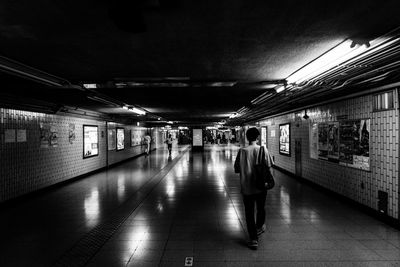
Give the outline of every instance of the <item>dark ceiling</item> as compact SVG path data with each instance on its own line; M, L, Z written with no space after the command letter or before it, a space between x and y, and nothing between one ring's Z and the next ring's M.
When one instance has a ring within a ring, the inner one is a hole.
M55 112L64 106L87 109L117 116L126 117L131 114L117 106L125 104L141 106L153 115L141 118L150 120L158 117L184 124L209 123L219 121L241 108L250 105L250 101L264 93L271 91L272 103L278 103L280 98L273 89L292 73L345 39L360 40L371 40L400 26L400 1L344 0L329 1L257 0L211 0L192 1L188 0L111 0L107 1L81 0L47 0L27 1L3 0L0 4L0 56L12 59L44 72L63 78L70 83L59 88L22 80L7 74L2 74L2 94L12 101L31 103L47 103ZM101 96L116 104L110 105L88 99L88 95ZM97 88L88 90L82 87L82 83L95 83ZM321 100L321 94L314 98L308 98L307 105ZM280 107L263 114L282 112L286 107ZM246 120L263 115L259 113L249 113ZM284 102L291 97L285 94ZM325 90L323 96L329 95L329 91ZM262 109L268 109L269 105L264 105Z

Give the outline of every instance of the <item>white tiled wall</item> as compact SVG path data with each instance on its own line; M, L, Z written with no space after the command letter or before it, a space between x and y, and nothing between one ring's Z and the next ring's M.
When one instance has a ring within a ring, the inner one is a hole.
M295 139L301 139L302 145L302 177L331 190L372 208L377 210L378 190L386 191L389 196L388 216L399 218L398 212L399 208L399 184L399 103L396 89L395 98L395 109L387 111L373 112L372 101L374 96L370 95L318 107L306 110L309 116L308 120L303 120L304 111L297 114L293 113L263 120L268 126L268 148L275 157L276 165L290 172L295 174ZM341 166L339 164L310 158L309 145L309 128L310 122L339 121L344 115L349 119L360 119L371 118L370 145L370 171L366 171L349 167ZM291 156L279 155L279 126L283 123L291 123ZM275 131L275 137L271 137L271 131ZM363 182L364 188L360 187Z
M106 142L107 134L105 121L39 113L8 109L0 109L0 202L43 188L87 173L107 166L107 159L106 155L107 151ZM83 125L97 125L99 128L99 155L89 158L83 159ZM58 133L58 143L57 147L42 148L40 142L40 123L45 123L50 124L56 128ZM141 146L131 148L129 141L130 140L129 131L126 131L126 149L122 152L109 151L109 164L115 163L139 154L143 152ZM6 129L25 129L27 133L27 142L15 143L5 143L4 133ZM72 144L69 141L69 123L75 124L75 133L76 137ZM128 130L134 126L123 126Z

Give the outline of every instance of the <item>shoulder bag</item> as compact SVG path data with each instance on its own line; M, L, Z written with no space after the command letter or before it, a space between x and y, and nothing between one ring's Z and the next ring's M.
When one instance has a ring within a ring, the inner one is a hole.
M255 175L256 185L257 189L262 190L268 190L272 189L275 185L275 183L273 175L265 160L265 154L264 147L260 145L260 148L257 160L255 167Z

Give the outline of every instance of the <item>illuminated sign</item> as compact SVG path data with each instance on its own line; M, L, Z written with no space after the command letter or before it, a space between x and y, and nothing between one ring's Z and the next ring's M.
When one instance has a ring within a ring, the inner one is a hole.
M281 154L290 156L290 124L283 124L279 125L279 153Z
M193 129L193 146L203 146L203 140L202 133L202 129Z

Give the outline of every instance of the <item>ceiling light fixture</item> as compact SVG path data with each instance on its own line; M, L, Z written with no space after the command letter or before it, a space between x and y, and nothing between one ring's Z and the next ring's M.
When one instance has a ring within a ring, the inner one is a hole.
M228 117L231 119L237 117L239 114L235 112L235 113L232 114Z
M364 45L355 45L355 42L349 39L343 41L323 54L301 68L290 75L286 79L289 84L299 84L314 78L336 67L341 66L351 65L351 63L357 60L361 57L365 57L374 52L381 50L399 40L399 38L394 39L388 36L384 36L370 41L364 41Z
M10 59L5 57L0 57L0 71L2 71L16 76L35 81L40 83L58 87L70 87L73 85L69 81L42 71L26 65Z
M97 88L97 84L89 83L84 83L83 86L84 88L89 89L96 89Z
M322 73L339 64L363 52L363 48L359 47L355 48L351 48L351 40L345 40L315 59L287 77L288 84L299 84Z
M206 83L206 86L211 87L232 87L236 85L237 83L237 81L228 81L222 82L224 81L221 81L217 82L212 82Z
M129 110L139 115L144 115L147 113L145 111L138 109L134 107L131 109Z
M277 93L279 93L285 90L286 88L286 87L282 85L276 88L275 89Z
M142 110L135 107L125 106L122 107L122 108L129 111L133 112L139 115L145 115L146 113L146 112Z

